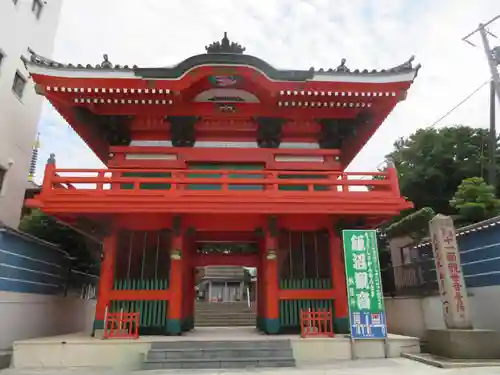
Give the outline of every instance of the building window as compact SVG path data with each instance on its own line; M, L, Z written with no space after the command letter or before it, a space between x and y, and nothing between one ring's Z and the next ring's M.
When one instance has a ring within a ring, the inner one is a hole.
M23 95L24 90L27 81L19 71L17 71L14 78L13 87L12 89L13 91L19 99L21 99Z
M43 7L43 5L42 0L33 0L32 6L32 10L36 17L39 18L40 18Z

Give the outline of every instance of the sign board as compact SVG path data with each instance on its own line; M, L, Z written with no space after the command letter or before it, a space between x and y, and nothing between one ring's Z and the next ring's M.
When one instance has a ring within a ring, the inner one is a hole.
M441 297L444 318L447 328L452 329L465 329L472 328L472 323L469 303L460 260L460 254L457 242L453 221L450 217L443 215L436 215L429 223L433 251L439 283L439 290Z
M376 231L372 230L342 230L343 242L348 301L350 317L351 335L352 339L385 339L387 335L387 329L381 280Z

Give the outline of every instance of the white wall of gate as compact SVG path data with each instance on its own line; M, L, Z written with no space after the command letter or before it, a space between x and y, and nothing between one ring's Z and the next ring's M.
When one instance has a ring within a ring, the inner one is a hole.
M91 333L95 310L95 299L82 299L75 297L65 297L37 294L0 291L0 350L10 349L14 341L45 336L51 336L76 332L86 332Z
M431 329L441 329L446 328L443 317L441 300L438 295L422 297L386 297L385 301L388 329L390 333L399 334L409 336L418 337L422 339L426 339L426 330ZM468 288L471 309L474 329L488 329L500 331L500 286L495 285L486 287L472 288Z

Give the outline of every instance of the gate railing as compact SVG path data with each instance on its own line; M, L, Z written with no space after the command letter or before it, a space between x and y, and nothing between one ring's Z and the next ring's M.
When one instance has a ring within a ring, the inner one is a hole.
M334 337L333 325L333 321L332 310L312 310L310 309L305 311L301 309L301 337Z
M224 170L170 170L104 169L100 170L84 169L56 169L49 164L46 173L42 194L56 191L62 194L80 194L85 191L93 191L97 194L124 195L149 194L161 191L177 192L186 190L207 191L211 193L226 192L262 194L266 192L280 191L286 193L314 192L320 194L342 194L346 193L367 194L390 197L400 197L397 177L394 173L386 172L358 172L316 171L312 172L296 171L274 171L264 170L260 171Z
M139 329L140 313L137 312L133 313L128 313L123 312L115 313L111 313L107 312L105 322L104 339L112 339L116 338L127 339L135 339L139 338Z

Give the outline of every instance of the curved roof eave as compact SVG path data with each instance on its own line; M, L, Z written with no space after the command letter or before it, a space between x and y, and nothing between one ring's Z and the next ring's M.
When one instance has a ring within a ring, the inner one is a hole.
M217 53L201 54L190 57L174 66L168 67L157 67L145 68L114 65L107 60L107 55L103 64L82 66L84 65L63 64L43 57L30 50L31 58L21 57L30 72L54 76L63 76L77 78L97 78L101 77L114 78L174 79L178 79L194 68L207 65L242 66L249 66L264 74L271 80L295 82L312 81L329 82L327 81L378 82L385 81L389 82L402 81L413 81L420 68L420 64L415 67L412 66L413 57L406 62L393 68L380 70L350 70L344 65L345 59L337 69L281 70L275 68L265 61L255 56L231 53Z

